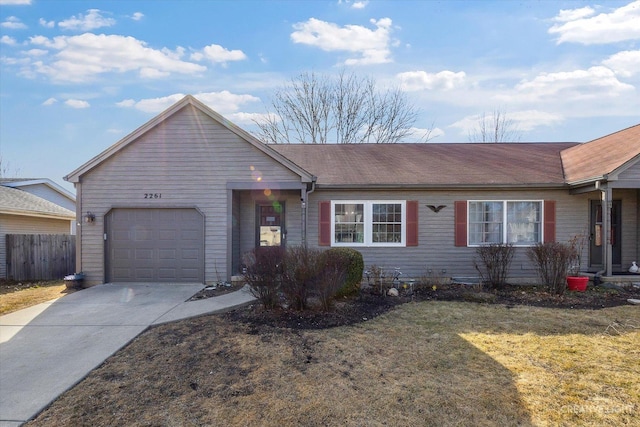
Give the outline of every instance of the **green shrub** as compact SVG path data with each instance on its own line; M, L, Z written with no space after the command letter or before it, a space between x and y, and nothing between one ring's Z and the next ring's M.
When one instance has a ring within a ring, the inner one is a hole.
M344 285L338 290L337 295L340 296L345 296L354 294L359 292L360 284L362 280L364 268L364 260L362 254L357 250L350 248L332 248L325 251L326 256L335 257L343 260L344 265L346 265L346 275Z
M251 292L263 305L267 309L271 309L278 306L284 255L284 250L279 247L260 247L244 255L244 262L246 270L243 276L245 281L249 284Z

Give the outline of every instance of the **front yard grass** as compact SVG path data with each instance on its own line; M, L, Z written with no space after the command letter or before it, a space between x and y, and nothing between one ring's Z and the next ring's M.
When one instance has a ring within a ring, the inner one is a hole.
M597 310L580 310L435 301L403 304L382 316L353 325L319 330L298 330L231 321L227 314L205 316L152 328L113 356L31 422L29 426L75 425L117 425L336 426L476 426L637 425L640 402L640 315L638 306L622 306Z
M61 297L73 291L68 289L62 280L57 281L26 282L0 281L0 315L6 314Z

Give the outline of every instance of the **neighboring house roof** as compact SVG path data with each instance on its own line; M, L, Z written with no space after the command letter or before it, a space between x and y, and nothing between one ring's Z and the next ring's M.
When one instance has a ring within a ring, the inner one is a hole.
M594 181L607 178L607 176L616 173L625 166L640 160L640 124L628 128L566 150L561 154L567 182L571 184Z
M0 185L0 214L29 216L44 217L56 219L75 220L75 212L39 197L21 190Z
M113 145L63 178L67 181L76 183L80 181L80 177L94 168L139 138L147 132L154 128L179 111L188 106L193 106L253 146L278 162L300 176L302 182L311 182L315 180L313 176L263 143L246 131L232 123L216 112L211 109L191 95L187 95L179 101L160 114Z
M71 192L65 189L53 181L47 178L0 178L0 185L14 188L18 188L41 184L46 186L66 197L73 202L77 201L75 195Z
M561 187L565 185L560 153L576 144L572 143L420 143L416 144L327 144L320 145L290 144L270 145L277 151L317 177L317 186L344 187L384 187L399 186L403 187L500 186L526 186Z

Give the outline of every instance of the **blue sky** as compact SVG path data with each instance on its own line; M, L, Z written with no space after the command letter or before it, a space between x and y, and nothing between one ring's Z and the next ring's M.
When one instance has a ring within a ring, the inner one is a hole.
M186 0L108 1L0 0L0 153L3 167L9 176L50 178L71 190L62 178L187 94L192 94L244 129L255 132L254 120L267 112L272 93L302 72L335 74L343 70L374 79L380 87L400 87L420 112L415 135L432 127L433 142L467 142L480 114L503 110L520 131L523 142L588 141L640 122L640 1L368 1L342 0L264 1Z

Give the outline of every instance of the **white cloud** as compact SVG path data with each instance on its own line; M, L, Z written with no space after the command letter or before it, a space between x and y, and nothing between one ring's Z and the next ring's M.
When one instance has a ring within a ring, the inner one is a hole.
M537 110L532 110L516 111L512 113L507 113L507 118L513 122L520 131L530 131L537 127L544 126L549 126L561 123L565 118L561 115Z
M43 18L41 18L39 19L39 23L42 27L49 28L54 28L55 26L55 21L47 21Z
M124 100L116 104L121 107L134 108L141 111L149 113L159 113L177 102L185 96L184 94L179 93L171 95L165 97L145 99L139 101L135 101L130 99Z
M88 9L86 15L80 14L76 17L75 15L68 19L59 22L58 26L63 29L68 30L88 31L99 28L112 26L116 23L115 19L102 16L100 9Z
M406 138L406 142L410 143L413 142L427 142L445 134L443 130L437 127L430 129L413 127L409 129L409 132Z
M624 77L631 77L636 74L640 73L640 50L633 51L626 51L618 52L602 62L602 64L612 69L617 74Z
M117 106L125 108L134 107L136 103L135 100L131 99L127 99L116 103Z
M262 122L267 118L268 114L264 113L255 113L238 112L234 113L227 113L223 115L233 123L239 125L247 125L251 126L255 124L255 122Z
M22 71L24 75L46 75L55 81L78 82L86 82L95 79L98 75L111 72L120 73L136 71L144 78L156 78L169 75L173 73L190 74L196 74L206 70L205 66L180 60L183 50L179 47L175 52L167 49L159 50L148 47L145 42L129 37L117 35L99 35L88 33L76 36L60 36L50 39L43 36L30 37L31 45L41 46L58 51L39 62L33 62L30 68Z
M0 0L0 5L31 5L31 0Z
M154 79L162 78L166 77L170 75L170 73L166 71L162 71L154 68L146 67L144 67L140 69L139 74L141 78Z
M0 37L0 43L12 46L17 44L16 40L12 37L6 35L2 35L4 36Z
M140 21L145 15L143 13L139 12L135 12L131 17L132 20L136 21Z
M14 16L10 16L5 19L5 21L0 24L1 27L4 28L13 30L24 29L29 28L23 23L22 23L20 19Z
M361 65L386 63L391 62L389 49L392 20L388 18L369 21L377 28L373 30L357 25L348 25L341 27L335 24L319 20L311 17L308 21L293 24L294 31L290 36L293 42L317 47L327 52L340 51L360 54L358 58L350 58L345 61L345 65Z
M48 54L48 52L47 50L39 49L29 49L31 50L24 51L25 54L32 57L39 57Z
M50 106L58 102L56 98L50 97L52 98L49 98L41 104L44 106Z
M526 132L531 131L538 127L551 126L560 123L565 119L562 115L533 109L534 110L524 110L512 112L501 112L510 123L510 127L515 130ZM470 134L474 132L483 118L483 114L476 114L467 116L449 126L450 127L461 129L463 133Z
M343 3L347 5L351 4L350 8L355 9L363 9L368 5L369 1L370 0L338 0L338 4L343 4Z
M466 72L454 72L446 70L436 73L428 73L424 71L413 71L400 73L395 76L401 81L400 86L402 90L407 91L432 90L450 90L463 84L466 76Z
M567 22L589 17L595 13L594 9L588 6L576 9L566 9L568 10L561 9L558 15L552 20L559 22Z
M571 10L561 10L559 15L554 20L561 23L552 26L547 32L558 35L557 43L571 42L588 45L595 44L603 44L640 39L640 0L636 0L609 13L603 13L593 16L594 11L589 8L583 8Z
M190 57L191 60L199 61L206 59L214 63L225 63L229 61L239 61L247 58L245 54L240 50L229 50L217 44L211 44L211 45L204 47L201 52L194 52Z
M633 86L619 81L611 69L601 66L595 66L585 70L578 70L567 72L545 73L541 74L529 81L525 80L515 86L517 93L515 97L521 97L529 102L542 101L556 102L560 100L590 100L617 97L627 92L636 90Z
M250 103L259 101L259 98L246 94L234 94L227 91L219 92L206 92L194 94L195 97L218 113L225 115L230 115L238 112L241 106ZM144 99L137 101L131 99L123 100L115 105L126 108L132 108L149 113L159 113L172 105L182 99L185 95L181 93L176 93L168 96L157 98Z
M193 95L198 99L220 114L226 114L238 111L242 105L254 102L258 102L261 100L254 96L247 94L234 94L225 90L226 91L216 92L200 93Z
M69 99L64 102L64 104L72 108L79 109L83 109L88 108L91 106L90 105L87 101L74 99Z

